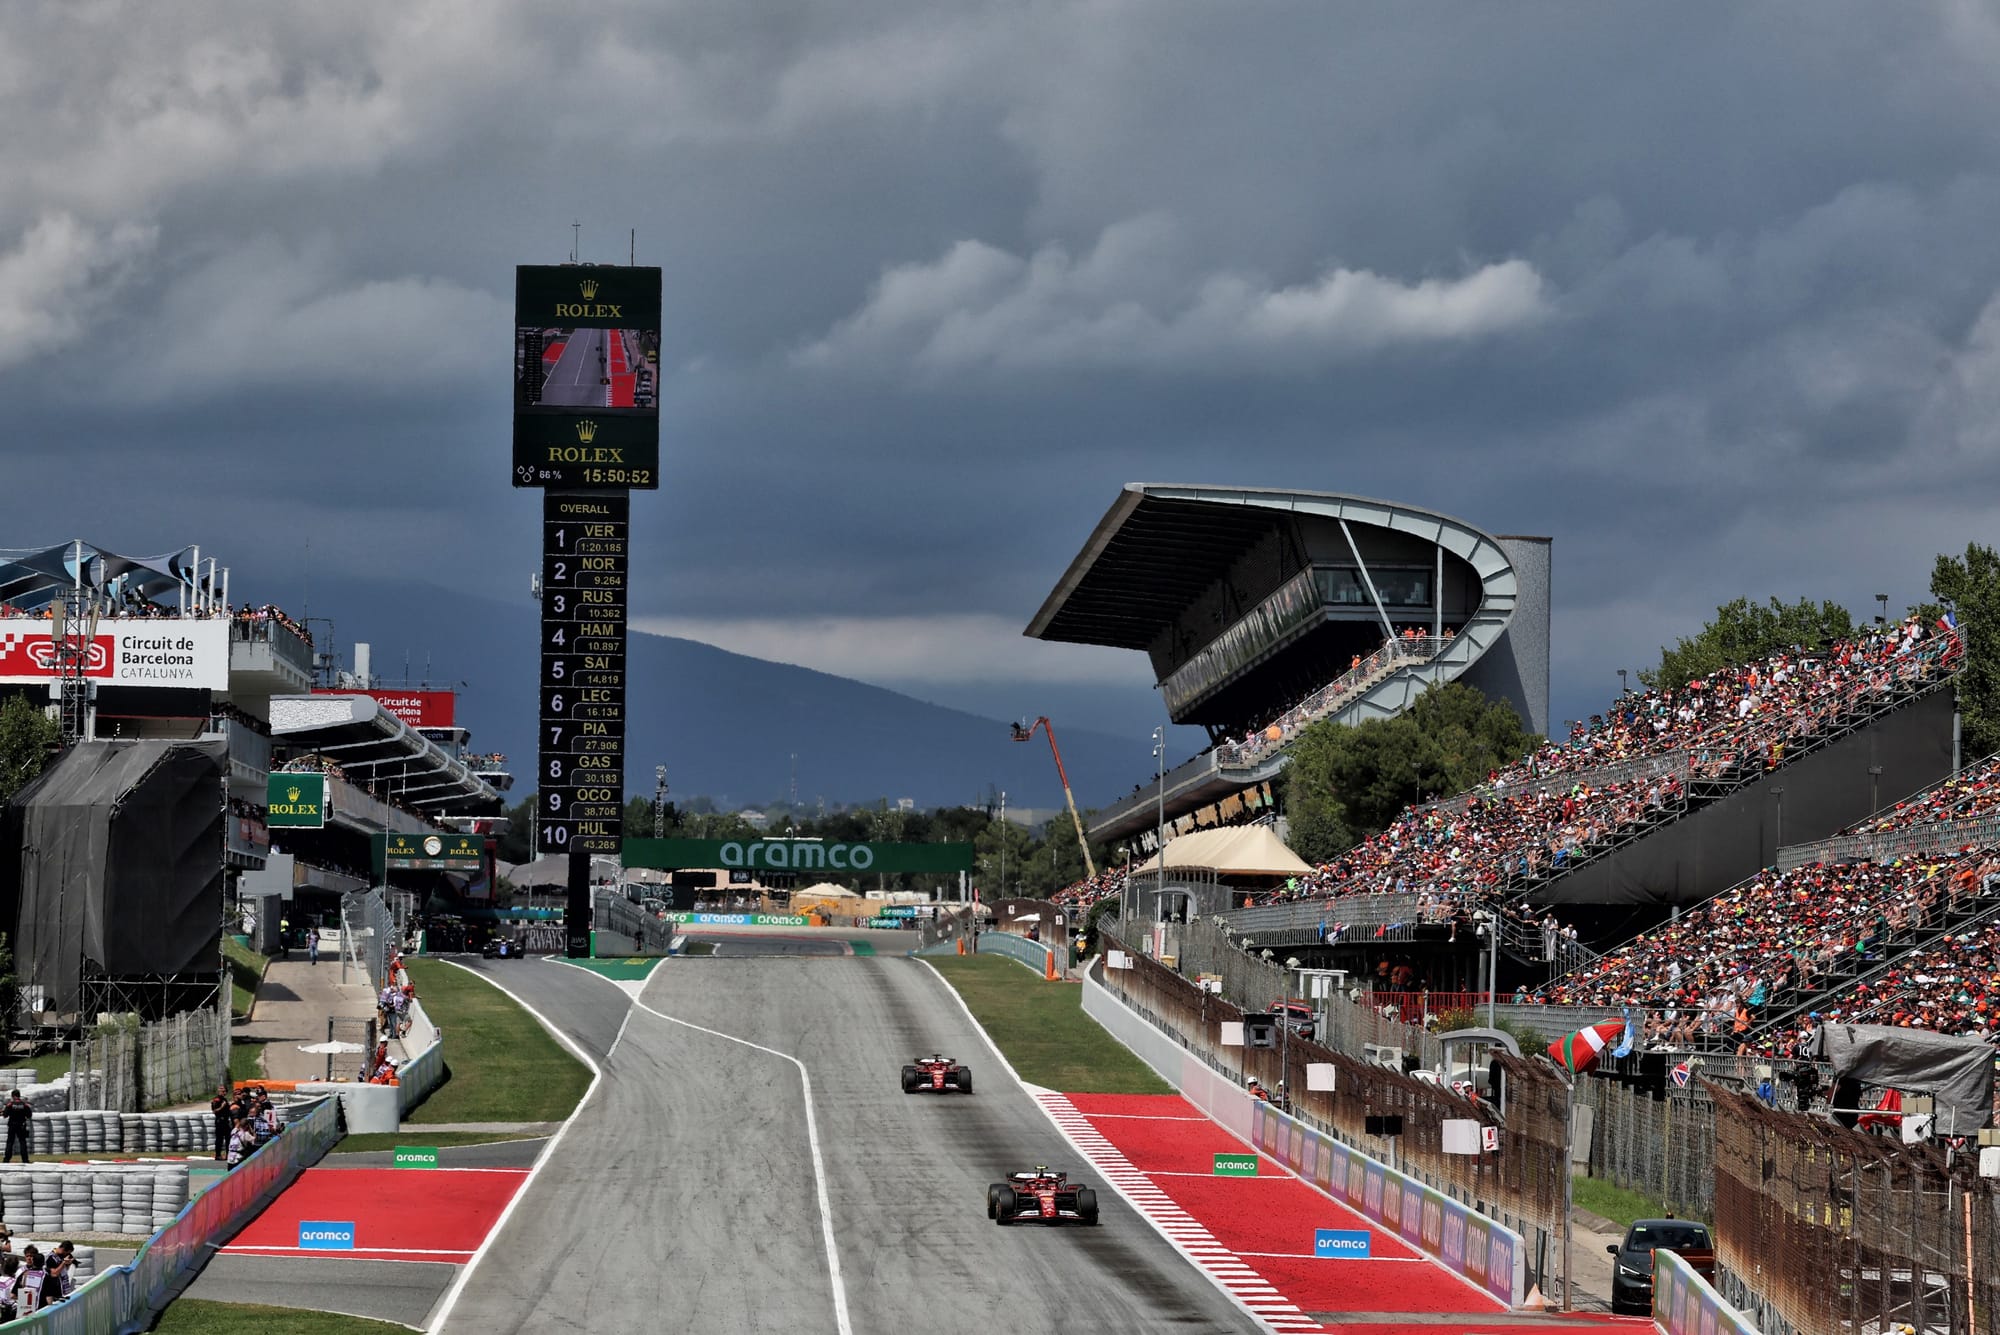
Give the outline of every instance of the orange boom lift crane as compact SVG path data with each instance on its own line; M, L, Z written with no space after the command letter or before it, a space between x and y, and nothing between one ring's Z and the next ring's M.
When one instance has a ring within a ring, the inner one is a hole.
M1094 864L1068 781L1052 726L1046 716L1036 718L1031 725L1012 724L1012 741L1029 742L1037 730L1043 731L1047 737L1063 789L1068 810L1073 821L1089 879L1094 879L1096 875Z

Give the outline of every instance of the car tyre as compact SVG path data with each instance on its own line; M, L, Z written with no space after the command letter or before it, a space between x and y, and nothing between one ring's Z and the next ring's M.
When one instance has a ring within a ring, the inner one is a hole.
M1094 1189L1079 1186L1076 1193L1076 1208L1081 1222L1089 1227L1099 1224L1099 1208Z
M987 1196L987 1214L989 1219L997 1218L997 1206L998 1194L1001 1189L1002 1184L996 1183L989 1185Z
M954 1074L954 1082L958 1090L969 1095L973 1091L972 1078L969 1069L961 1069Z
M995 1225L1004 1226L1010 1223L1018 1205L1016 1192L1009 1186L1002 1184L995 1189L993 1204Z
M914 1093L919 1086L919 1078L916 1069L912 1066L904 1066L901 1070L901 1084L903 1092L907 1094Z

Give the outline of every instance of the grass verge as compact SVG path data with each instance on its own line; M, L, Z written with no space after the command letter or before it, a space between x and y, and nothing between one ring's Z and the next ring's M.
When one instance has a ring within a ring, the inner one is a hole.
M70 1069L70 1054L66 1049L37 1054L23 1062L18 1062L14 1064L29 1066L36 1070L38 1082L48 1083L68 1073Z
M335 1154L376 1152L392 1150L402 1146L418 1146L436 1148L488 1144L538 1138L510 1133L456 1131L425 1132L420 1125L413 1125L409 1130L387 1133L369 1133L351 1134L343 1138L330 1152Z
M1666 1207L1660 1202L1641 1193L1622 1188L1603 1179L1574 1175L1572 1197L1574 1208L1598 1215L1615 1222L1622 1227L1642 1218L1658 1218L1666 1215Z
M407 1326L339 1314L277 1307L184 1299L178 1299L162 1314L153 1330L163 1335L268 1335L277 1330L291 1335L409 1335Z
M232 997L232 1014L238 1018L245 1018L250 1014L256 989L261 982L268 963L267 957L259 954L226 933L222 938L223 955L231 977Z
M951 984L1024 1081L1062 1092L1165 1094L1173 1092L1170 1086L1081 1010L1081 989L1072 985L1044 982L1010 957L946 957L930 960Z
M580 1100L591 1079L588 1069L565 1049L525 1009L476 974L436 960L406 960L427 1014L445 1036L447 1079L406 1119L413 1123L557 1121L567 1118Z
M265 1078L261 1063L263 1049L267 1040L233 1037L230 1052L230 1074L233 1082L254 1081Z

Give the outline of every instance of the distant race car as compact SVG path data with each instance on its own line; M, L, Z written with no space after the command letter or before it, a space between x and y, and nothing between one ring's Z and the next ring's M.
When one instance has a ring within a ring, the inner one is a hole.
M901 1069L902 1088L905 1093L957 1091L968 1094L973 1092L972 1078L969 1069L953 1059L937 1054L927 1058L919 1056Z
M1094 1189L1068 1182L1067 1174L1038 1166L1032 1170L1011 1174L1008 1181L989 1185L987 1214L1001 1227L1016 1222L1055 1224L1073 1222L1095 1227L1099 1222L1099 1209Z
M502 937L489 938L481 947L482 958L490 959L518 958L520 953L518 946L510 939Z

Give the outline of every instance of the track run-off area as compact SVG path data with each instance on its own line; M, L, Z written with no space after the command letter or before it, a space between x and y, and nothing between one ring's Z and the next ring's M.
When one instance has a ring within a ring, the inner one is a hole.
M724 929L690 936L718 952L645 964L459 960L533 1012L597 1073L577 1112L545 1142L460 1152L410 1193L412 1175L385 1168L314 1168L226 1249L240 1276L280 1277L246 1267L281 1265L284 1284L409 1282L410 1298L436 1293L401 1319L443 1332L784 1332L1172 1330L1194 1332L1574 1332L1654 1329L1648 1319L1516 1314L1379 1229L1368 1260L1313 1257L1314 1229L1370 1226L1277 1162L1259 1155L1256 1177L1215 1177L1212 1156L1251 1150L1178 1095L1046 1090L1020 1081L938 969L906 955L903 934L878 933L865 945L833 934ZM996 1228L984 1211L987 1183L1043 1163L1098 1189L1102 1224ZM974 1069L976 1095L903 1095L897 1073L915 1054L946 1051ZM371 1219L344 1262L298 1252L298 1219ZM1019 970L1022 988L1074 989Z

